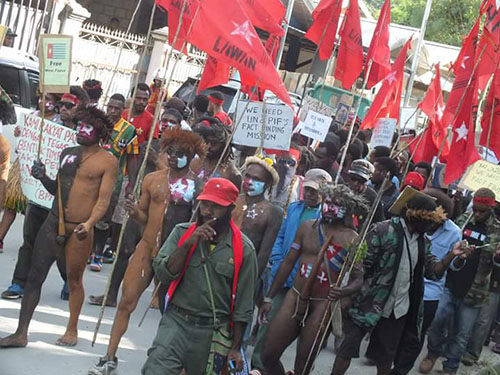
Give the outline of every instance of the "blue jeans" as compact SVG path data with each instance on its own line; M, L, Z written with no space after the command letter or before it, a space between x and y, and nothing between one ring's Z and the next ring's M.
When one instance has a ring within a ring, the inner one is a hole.
M453 296L448 288L445 288L438 306L436 314L428 332L428 356L435 358L442 356L446 358L443 364L443 370L448 371L456 371L465 352L474 325L479 314L480 308L474 308L465 304L463 298L458 298ZM448 330L448 323L453 320L454 324L453 329Z

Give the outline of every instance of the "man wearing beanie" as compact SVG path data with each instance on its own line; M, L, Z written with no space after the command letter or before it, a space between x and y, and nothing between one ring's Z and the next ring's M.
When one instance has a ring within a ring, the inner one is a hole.
M188 374L199 374L204 373L219 374L233 366L240 372L244 366L241 351L242 338L247 324L251 323L253 314L255 285L257 276L257 264L255 250L251 242L236 226L230 217L240 190L233 183L223 178L213 178L206 183L202 192L197 198L200 202L196 223L177 224L154 261L153 266L158 279L165 284L170 284L166 299L166 310L162 317L155 340L148 352L148 358L142 370L143 375L170 374L179 374L184 368Z

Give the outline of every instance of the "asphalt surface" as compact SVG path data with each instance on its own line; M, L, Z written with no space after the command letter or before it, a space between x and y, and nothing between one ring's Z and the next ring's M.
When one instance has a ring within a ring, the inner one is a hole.
M79 328L79 342L75 348L65 348L54 345L55 341L64 333L69 314L67 302L61 300L59 296L63 283L54 264L43 287L40 303L35 312L30 326L28 347L17 349L0 349L0 375L53 375L63 374L68 375L87 374L88 369L93 366L101 355L105 354L110 331L116 309L111 307L105 310L104 318L94 347L90 346L99 313L99 307L84 303L80 317ZM142 326L138 327L139 321L151 297L151 286L143 296L131 320L128 330L121 341L118 353L120 375L138 375L146 357L146 352L153 340L160 317L158 310L150 310ZM0 290L5 290L10 284L17 257L17 251L21 243L23 217L19 215L5 240L4 253L0 255ZM12 333L16 330L21 300L0 300L0 338ZM103 293L111 265L106 265L99 274L87 270L84 275L84 284L86 295ZM334 339L330 337L327 348L323 350L318 358L313 373L319 375L329 375L334 360L333 347ZM500 358L486 347L479 365L467 368L461 367L460 374L468 374L477 373L479 369L500 362ZM376 374L376 368L366 365L364 358L353 361L348 373L364 375ZM287 369L292 368L295 355L294 344L284 354L282 360ZM438 374L442 366L438 363L432 374ZM365 341L361 352L364 353ZM411 374L419 373L414 370Z

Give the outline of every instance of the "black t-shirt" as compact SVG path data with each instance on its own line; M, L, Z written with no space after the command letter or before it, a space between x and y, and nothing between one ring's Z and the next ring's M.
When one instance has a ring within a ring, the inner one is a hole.
M449 270L447 274L446 287L450 289L453 295L459 298L464 298L467 294L472 285L475 276L479 265L480 256L482 249L476 250L468 257L464 266L461 270L457 271ZM483 223L477 223L475 224L469 223L463 231L463 239L468 241L469 244L479 246L485 243L487 231L487 226Z

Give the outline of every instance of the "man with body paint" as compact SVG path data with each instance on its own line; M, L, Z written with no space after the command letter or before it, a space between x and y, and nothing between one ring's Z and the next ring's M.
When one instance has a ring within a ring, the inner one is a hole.
M320 189L323 202L320 219L306 221L300 226L290 251L280 267L269 292L259 312L259 321L265 322L274 297L282 288L293 269L297 260L299 260L299 271L296 275L292 289L288 292L277 314L272 321L268 329L263 353L261 357L264 367L263 375L284 375L285 371L280 361L280 357L289 345L298 337L298 341L294 372L302 375L310 351L318 352L319 347L313 347L316 334L329 299L337 300L354 294L362 286L362 273L360 268L354 267L347 286L338 288L335 284L350 247L358 237L352 223L352 214L362 208L367 209L364 199L353 193L348 187L341 185L325 184ZM311 275L314 264L323 245L332 237L316 275ZM309 276L315 278L310 295L302 295Z
M40 180L46 189L55 196L51 211L40 229L35 241L33 259L22 302L18 327L15 333L1 340L0 347L23 347L27 345L27 337L29 324L40 298L41 288L51 266L55 260L66 260L67 280L70 291L69 304L70 316L65 334L55 343L62 346L75 346L77 342L77 324L84 297L82 278L86 263L92 249L94 226L106 213L118 173L118 163L115 157L99 146L101 141L106 141L110 134L113 126L105 114L94 107L87 107L78 109L75 116L77 125L77 137L78 146L64 149L61 154L57 177L54 181L46 175L44 165L40 162L35 162L31 172L34 177ZM63 233L59 229L59 224L63 224Z

